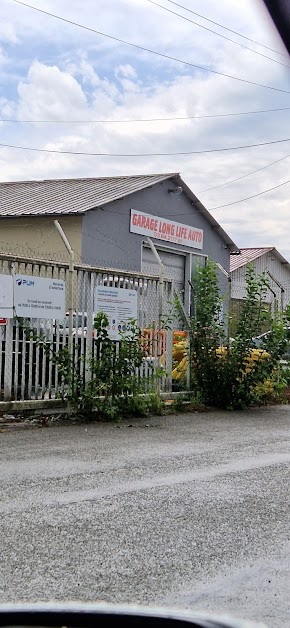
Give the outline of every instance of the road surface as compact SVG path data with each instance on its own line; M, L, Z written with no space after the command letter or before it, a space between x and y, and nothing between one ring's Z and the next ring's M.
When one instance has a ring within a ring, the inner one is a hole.
M289 514L290 472L290 405L242 412L191 414L128 422L121 425L78 425L0 433L0 601L81 600L170 605L182 608L227 611L236 616L263 621L272 627L290 626L290 518Z

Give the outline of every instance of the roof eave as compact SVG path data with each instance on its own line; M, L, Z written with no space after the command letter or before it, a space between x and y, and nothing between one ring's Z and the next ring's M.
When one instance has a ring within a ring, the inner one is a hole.
M212 215L205 207L201 202L186 184L183 180L180 175L176 175L176 179L186 195L190 199L197 210L203 215L213 228L220 236L224 241L231 253L232 254L238 254L241 252L237 246Z
M290 272L290 264L288 260L281 254L279 253L275 247L264 247L264 251L261 246L261 251L259 255L250 260L246 260L242 262L229 272L233 273L248 265L253 263L260 258L267 254L272 253L273 253L282 265L286 267ZM246 249L241 249L240 254L241 252Z
M281 254L279 253L275 247L273 247L273 251L275 255L278 259L280 262L282 264L286 266L290 267L289 261Z

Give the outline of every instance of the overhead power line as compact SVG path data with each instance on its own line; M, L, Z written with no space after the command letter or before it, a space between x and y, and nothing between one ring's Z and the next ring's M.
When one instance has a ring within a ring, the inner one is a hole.
M146 0L150 3L178 17L201 28L222 38L253 53L263 57L287 68L290 69L289 64L284 63L266 55L263 53L255 50L243 44L232 39L205 26L198 23L191 19L176 12L169 8L159 4L153 0Z
M231 180L204 190L202 190L197 193L204 193L233 183L250 176L259 172L271 166L288 158L290 156L289 154L264 166L258 169L246 174Z
M258 193L226 204L210 208L208 208L208 211L211 211L222 208L237 204L257 197L265 194L283 186L290 183L290 179L278 185L271 188L269 188ZM167 213L166 216L167 218L174 217L178 217L183 216L192 215L192 212L181 213L180 212L176 213ZM122 212L106 209L105 211L109 213L120 214L128 216L128 213Z
M13 2L54 18L66 23L76 26L85 30L120 43L127 45L136 49L141 50L159 57L191 67L217 75L244 83L283 93L289 94L290 90L285 90L273 86L261 84L250 80L241 78L202 66L162 53L122 39L83 25L39 8L18 0L10 0Z
M210 208L209 212L210 211L217 209L223 208L249 200L257 197L264 194L281 187L289 183L290 183L290 179L278 185L271 188L269 188L258 193L238 200L233 202L218 206Z
M114 153L92 152L67 150L49 149L45 149L34 147L30 147L5 143L0 143L0 147L16 149L36 152L58 154L65 154L89 156L116 157L141 157L164 156L170 156L187 155L211 153L230 151L263 146L287 142L290 141L290 138L277 140L233 147L226 147L222 148L188 151L156 153Z
M290 179L282 183L275 186L267 189L253 195L222 205L214 207L208 209L208 211L212 211L218 209L226 207L240 203L257 197L265 194L283 186L290 183ZM192 212L181 213L177 212L179 213L168 213L166 216L167 218L174 217L192 215ZM105 210L111 213L122 213L125 215L129 215L124 212L116 212L113 210Z
M241 37L257 45L264 47L264 48L289 59L288 55L280 51L278 51L268 46L248 37L243 34L228 27L215 21L184 6L172 0L167 0L168 2L193 14L215 25Z
M214 114L182 116L147 118L125 119L109 119L79 120L64 120L60 119L54 120L43 119L37 120L4 118L0 119L0 122L7 123L36 124L78 124L115 123L156 122L179 121L195 119L201 119L238 116L251 115L274 112L289 111L290 107L283 107L285 108L240 112L235 112Z

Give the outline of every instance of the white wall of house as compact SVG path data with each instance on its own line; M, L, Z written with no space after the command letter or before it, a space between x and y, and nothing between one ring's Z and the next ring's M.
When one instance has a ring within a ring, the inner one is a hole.
M267 301L273 308L276 298L278 303L279 309L284 309L287 304L290 303L290 265L281 262L273 250L269 252L266 252L260 256L251 263L257 275L261 275L264 271L269 282L271 290L268 289L266 299ZM246 272L246 264L235 270L231 273L232 284L231 287L231 293L232 299L241 299L245 298L246 294L245 276ZM283 289L280 288L279 284L281 285Z

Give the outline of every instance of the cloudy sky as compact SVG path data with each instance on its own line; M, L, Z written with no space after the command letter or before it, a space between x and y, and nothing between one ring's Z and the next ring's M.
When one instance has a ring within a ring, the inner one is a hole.
M31 5L99 31L186 62L180 63L124 44L45 15L10 0L0 0L0 143L53 150L119 154L177 153L209 150L290 139L290 61L259 0L176 0L179 4L249 38L244 38L191 13L167 0L156 0L163 8L145 0L32 0ZM180 172L186 182L239 246L274 246L290 260L289 184L247 201L235 202L281 184L290 178L290 145L289 141L241 150L185 155L129 157L53 154L0 147L0 177L1 181L71 177L87 177L162 172ZM196 68L189 64L276 88L268 89ZM187 20L193 21L243 45L238 45ZM271 110L281 110L243 115L220 115ZM143 121L147 118L162 118L166 120ZM142 120L127 123L123 120ZM261 168L260 172L245 176Z

